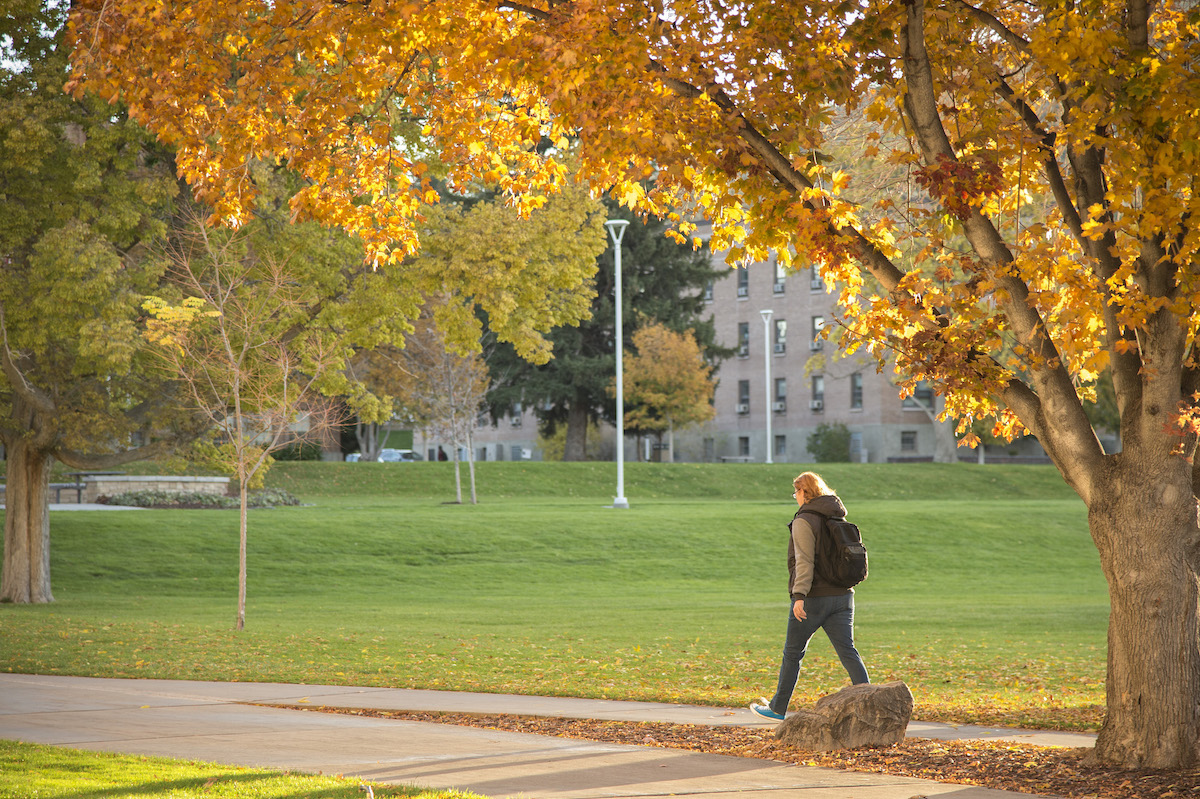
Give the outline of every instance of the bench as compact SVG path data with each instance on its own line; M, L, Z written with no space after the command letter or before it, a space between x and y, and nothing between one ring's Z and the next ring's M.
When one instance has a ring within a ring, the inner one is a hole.
M719 456L722 463L747 463L751 462L751 456Z
M48 488L54 492L54 504L62 504L61 495L63 490L74 490L76 493L75 503L79 505L82 501L82 496L84 488L82 481L68 483L50 483Z
M62 491L67 490L72 490L76 492L75 504L83 504L83 498L86 487L85 478L101 476L121 475L125 472L117 471L82 471L67 473L67 476L72 478L74 482L50 483L49 488L55 492L54 504L62 504Z

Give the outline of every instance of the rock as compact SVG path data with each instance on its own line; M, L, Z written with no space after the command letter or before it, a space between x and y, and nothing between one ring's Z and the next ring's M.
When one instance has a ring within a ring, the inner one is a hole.
M809 751L826 751L895 744L903 740L913 710L913 697L905 682L896 681L882 684L868 684L849 686L835 694L822 697L811 710L801 710L787 717L776 730L776 738L785 744Z

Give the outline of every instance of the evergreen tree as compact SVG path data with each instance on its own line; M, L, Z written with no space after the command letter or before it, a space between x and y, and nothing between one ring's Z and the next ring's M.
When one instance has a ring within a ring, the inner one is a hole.
M488 362L493 384L487 401L493 420L498 420L518 405L534 408L542 435L552 436L561 424L567 426L564 460L584 460L588 424L603 421L615 423L615 402L607 390L615 371L615 255L611 246L599 257L591 317L576 326L554 328L548 336L553 345L553 359L540 366L521 360L510 345L496 343L488 347ZM666 223L656 219L640 219L611 201L605 201L609 218L630 220L622 241L624 347L629 348L633 331L642 324L659 323L678 333L690 329L711 363L731 352L716 345L712 316L704 318L703 288L723 272L713 268L707 246L697 249L677 243L665 235Z

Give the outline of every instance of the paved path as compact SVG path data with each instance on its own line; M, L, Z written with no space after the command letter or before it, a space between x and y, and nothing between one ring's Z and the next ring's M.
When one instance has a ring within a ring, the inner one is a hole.
M360 777L375 782L461 789L495 797L518 796L534 799L598 799L678 796L716 799L754 791L757 799L913 799L917 797L946 797L950 799L996 799L1029 795L899 777L858 773L648 747L606 744L438 724L294 711L245 703L302 704L406 710L438 710L638 721L770 726L746 710L648 703L335 686L135 680L0 674L0 738L81 748ZM915 723L908 732L915 737L1001 739L1064 746L1091 745L1092 736L1035 733L987 728L961 728Z

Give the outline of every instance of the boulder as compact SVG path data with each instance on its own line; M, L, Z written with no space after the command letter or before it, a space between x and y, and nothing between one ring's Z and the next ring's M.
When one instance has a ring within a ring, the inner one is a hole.
M896 681L882 684L868 684L849 686L835 694L822 697L811 710L801 710L787 717L776 729L776 738L785 744L809 751L826 751L895 744L903 740L913 710L913 697L905 682Z

